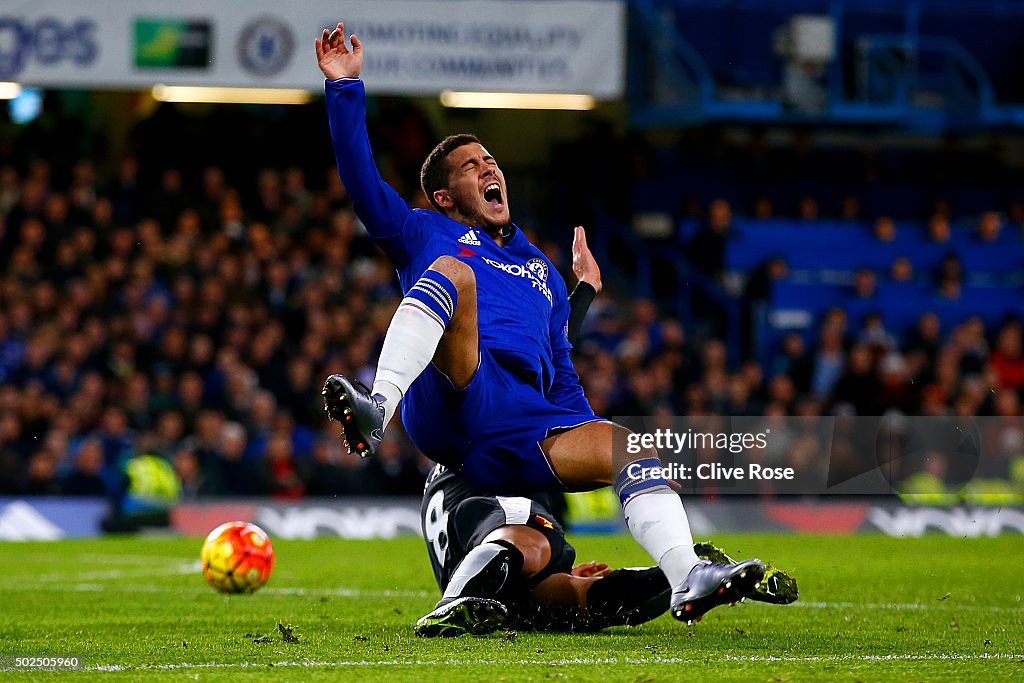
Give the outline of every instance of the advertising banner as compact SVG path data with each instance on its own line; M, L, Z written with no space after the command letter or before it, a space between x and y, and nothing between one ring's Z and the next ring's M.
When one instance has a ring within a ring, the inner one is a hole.
M370 92L433 95L445 90L581 93L611 99L623 93L625 50L625 5L621 0L357 0L342 3L313 0L287 5L271 0L232 2L123 0L38 0L31 2L5 2L0 9L0 80L39 86L72 87L148 87L155 84L301 88L318 91L323 87L312 46L322 29L342 21L363 39L365 54L364 79Z
M171 521L174 528L185 535L202 536L223 522L236 520L251 521L275 538L306 539L322 536L330 536L352 539L392 538L401 535L420 535L419 500L414 498L346 498L338 499L310 500L293 504L252 501L197 503L181 504L172 511Z
M101 532L101 521L108 512L108 503L102 499L80 498L0 498L0 541L54 540L69 537L85 537L98 536Z
M686 499L686 510L693 533L698 537L733 532L770 532L820 534L879 533L894 537L918 537L931 532L964 538L1024 534L1024 507L1010 507L907 505L894 498L888 500L858 501L849 499L812 501L788 498L761 501L724 498L712 501L691 497ZM274 538L295 539L334 537L349 539L379 539L421 535L418 498L317 498L289 503L241 499L181 503L171 511L172 530L185 536L202 537L224 522L238 520L255 522ZM37 541L102 535L101 523L109 508L103 499L30 498L0 498L0 541ZM570 533L626 533L619 510L607 510L590 518L579 517L569 520Z
M909 506L896 499L872 501L835 500L811 501L787 498L760 501L723 498L712 502L691 497L686 499L686 510L692 530L697 537L726 532L778 532L822 534L879 533L895 537L917 537L931 532L961 537L997 536L1003 534L1024 534L1024 509L1017 507L955 506L951 507ZM390 538L406 535L420 535L419 500L414 498L336 498L289 503L238 501L181 504L171 513L172 526L183 535L203 536L221 523L238 519L257 523L273 537L306 539L324 536L354 539ZM571 533L626 533L620 510L610 510L599 518L568 520Z

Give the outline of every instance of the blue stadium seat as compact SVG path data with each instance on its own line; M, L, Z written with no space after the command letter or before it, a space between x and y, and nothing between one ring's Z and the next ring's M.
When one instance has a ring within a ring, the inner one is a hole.
M1024 269L1024 247L1019 242L1015 245L998 243L986 244L976 242L971 244L958 247L957 252L964 270L968 272L977 271L1004 273Z
M840 305L844 298L844 288L836 285L825 285L817 283L806 283L783 280L774 283L771 304L773 309L783 309L806 310L814 315L818 315L833 306Z
M931 276L949 254L958 254L966 273L1009 274L1024 270L1024 244L1012 230L1006 230L995 244L979 243L973 233L957 229L950 243L938 244L927 241L923 226L916 224L901 224L897 226L897 239L891 243L883 243L876 240L867 224L833 221L804 222L788 219L762 221L737 220L734 225L736 236L728 245L726 263L727 269L744 271L755 267L774 257L783 257L793 269L855 270L864 267L886 272L897 258L908 257L919 276Z

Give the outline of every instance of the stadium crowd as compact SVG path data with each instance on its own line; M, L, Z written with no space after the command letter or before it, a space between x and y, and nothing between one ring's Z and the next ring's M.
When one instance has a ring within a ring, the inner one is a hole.
M390 436L377 457L364 461L343 454L337 432L321 414L320 388L325 375L340 371L370 384L377 353L400 294L393 271L362 231L335 171L328 163L317 178L301 167L249 165L248 172L225 171L214 155L191 163L196 173L143 154L123 156L105 173L88 157L60 159L7 148L0 169L0 494L115 495L124 485L125 462L138 455L155 455L172 465L186 497L265 494L284 499L318 495L418 494L429 463L402 436ZM840 307L825 314L811 337L787 334L770 361L729 359L722 339L692 335L689 322L665 315L656 304L611 285L592 307L577 348L577 367L594 410L601 415L877 415L887 412L1020 417L1024 375L1021 320L986 327L977 317L948 330L924 310L913 332L898 336L875 316L853 321ZM383 166L413 205L426 206L411 178L432 139L414 119L410 129L377 127L374 140ZM716 231L731 207L724 200L704 205L709 219L692 244L694 257L716 277L721 247ZM815 445L795 440L773 458L796 468L814 467ZM568 255L543 233L534 239L571 281ZM1013 462L1009 456L991 465L990 476L1012 478ZM870 289L881 274L866 272L856 278L854 290ZM767 281L787 277L784 262L759 275ZM1019 419L1006 448L1024 448ZM962 276L950 265L937 286Z

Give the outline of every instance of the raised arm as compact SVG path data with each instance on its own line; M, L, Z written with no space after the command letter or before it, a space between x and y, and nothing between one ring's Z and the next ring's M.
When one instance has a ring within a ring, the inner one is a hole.
M332 31L325 30L315 42L318 64L326 79L325 88L330 131L339 175L353 201L355 213L399 269L408 262L420 239L416 218L409 206L382 178L377 168L367 135L366 122L365 89L360 78L363 61L363 45L356 35L351 36L351 50L346 44L343 22Z

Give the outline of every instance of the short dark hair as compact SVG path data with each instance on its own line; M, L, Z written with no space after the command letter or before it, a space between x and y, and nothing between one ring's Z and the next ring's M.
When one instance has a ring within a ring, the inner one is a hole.
M446 137L430 152L422 166L420 176L421 187L431 205L440 212L444 213L442 207L438 205L433 196L434 192L448 187L448 182L450 171L447 161L448 156L456 149L464 145L475 143L480 144L480 140L474 135L466 133L462 133Z

